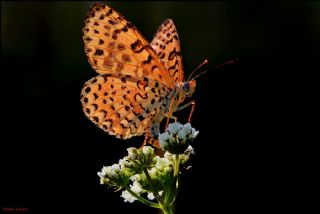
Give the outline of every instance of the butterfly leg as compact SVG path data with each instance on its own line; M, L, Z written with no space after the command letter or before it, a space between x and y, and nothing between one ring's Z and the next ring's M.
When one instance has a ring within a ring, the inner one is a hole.
M164 129L164 131L167 129L169 122L170 119L174 119L174 120L176 123L178 118L175 116L171 115L170 117L167 117L167 120L166 125Z
M172 115L171 115L170 119L174 119L175 122L177 122L177 117Z
M175 123L177 120L177 118L171 114L174 112L172 112L173 106L173 104L172 99L169 106L169 110L166 116L167 116L166 126L165 127L165 131L167 129L169 122L170 117L171 119L175 119Z
M144 141L142 145L140 146L142 147L146 145L147 143L148 141L149 143L150 137L151 139L150 134L148 129L146 132Z
M164 155L164 151L161 148L159 142L157 138L152 137L150 132L148 129L146 136L146 137L142 146L140 147L142 147L148 143L152 145L153 145L156 156L157 155L161 157L165 156Z
M193 114L195 107L195 100L193 100L180 107L176 110L176 112L182 110L191 105L192 105L190 113L188 118L188 122L191 123L192 114Z

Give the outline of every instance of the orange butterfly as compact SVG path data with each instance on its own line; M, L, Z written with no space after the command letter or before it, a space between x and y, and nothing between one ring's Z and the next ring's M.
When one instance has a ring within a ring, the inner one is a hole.
M85 83L81 93L81 101L85 115L100 128L109 134L124 139L146 133L145 141L159 148L158 139L160 123L164 117L173 118L172 113L194 103L190 102L182 107L178 108L185 98L192 95L196 86L196 81L192 79L185 82L179 38L172 19L168 19L160 26L150 45L134 25L129 22L121 15L112 8L100 3L96 3L89 10L83 30L83 37L87 58L93 69L99 74Z

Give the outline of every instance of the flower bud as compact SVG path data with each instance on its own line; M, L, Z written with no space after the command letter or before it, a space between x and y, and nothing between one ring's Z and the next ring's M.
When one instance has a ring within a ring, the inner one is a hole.
M105 184L114 189L121 189L123 185L124 180L127 180L121 176L121 169L119 164L113 164L115 165L104 167L102 168L101 172L99 172L97 173L100 178L100 184Z
M138 148L140 149L134 148L132 147L127 149L128 151L128 156L124 158L120 162L121 166L126 170L131 172L131 174L138 174L144 170L145 169L149 169L153 167L156 163L156 156L152 147L148 146L144 146L143 148Z
M173 123L168 125L168 127L165 133L160 134L158 140L159 138L159 143L162 149L171 153L172 154L183 154L187 149L189 145L195 138L198 135L199 131L197 131L193 128L192 128L190 123L183 125L179 123Z

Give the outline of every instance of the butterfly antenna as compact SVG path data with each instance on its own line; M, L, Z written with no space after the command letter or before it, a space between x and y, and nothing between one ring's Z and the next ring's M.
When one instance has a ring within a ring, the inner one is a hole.
M206 70L198 74L193 78L192 79L194 80L203 74L204 74L210 70Z
M194 73L200 68L204 65L208 63L208 61L206 58L203 62L192 71L188 79L188 81L189 81Z
M226 62L215 67L214 69L217 69L222 67L226 65L238 63L237 62L240 60L236 58L237 59L230 60Z
M226 65L237 63L239 60L237 59L233 59L235 60L230 60L224 63L219 65L212 69L215 70L225 66ZM207 71L204 71L195 76L193 79L195 79L209 71L210 70L205 70Z

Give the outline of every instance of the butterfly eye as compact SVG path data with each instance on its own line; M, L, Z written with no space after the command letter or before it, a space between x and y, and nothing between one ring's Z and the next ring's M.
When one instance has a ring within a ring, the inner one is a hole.
M185 82L183 85L183 90L186 92L188 92L190 88L189 82Z

